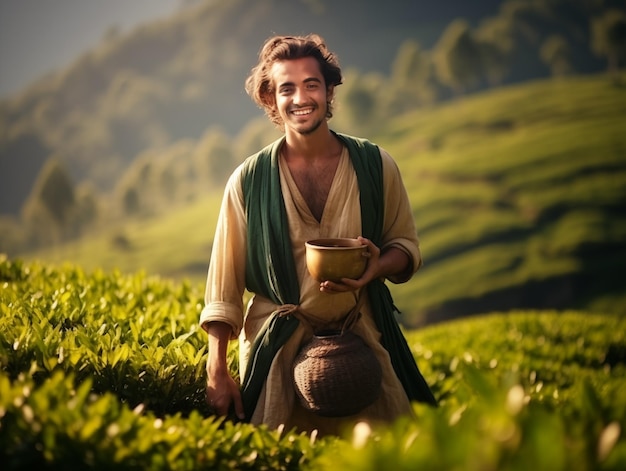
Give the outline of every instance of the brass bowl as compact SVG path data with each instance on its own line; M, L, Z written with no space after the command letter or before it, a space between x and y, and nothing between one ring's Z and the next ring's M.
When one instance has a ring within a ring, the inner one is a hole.
M320 282L328 280L336 282L340 282L342 278L358 279L364 273L367 263L367 255L368 251L367 246L360 243L357 239L345 238L328 238L307 241L305 244L306 250L306 263L309 272L314 279Z

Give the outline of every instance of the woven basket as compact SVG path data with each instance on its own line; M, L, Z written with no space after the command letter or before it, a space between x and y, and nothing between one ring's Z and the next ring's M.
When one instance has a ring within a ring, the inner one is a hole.
M301 349L294 362L293 374L296 393L303 407L321 416L330 417L338 417L356 414L376 400L380 395L382 379L382 370L379 362L372 351L359 336L350 330L342 331L320 331Z

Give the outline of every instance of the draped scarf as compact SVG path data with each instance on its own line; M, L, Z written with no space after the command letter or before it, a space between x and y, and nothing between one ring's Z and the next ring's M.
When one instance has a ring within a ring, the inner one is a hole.
M243 402L246 419L250 420L270 369L274 356L295 331L299 323L298 319L292 315L284 315L287 307L299 304L300 292L290 240L287 215L280 184L279 163L279 150L284 140L284 136L245 161L243 175L243 190L247 221L246 287L250 292L262 295L281 307L270 315L253 341L248 366L241 384ZM381 343L390 354L392 365L410 400L436 405L436 401L428 385L420 372L395 316L398 312L388 288L382 280L374 280L367 285L367 293L375 323L381 334ZM378 147L367 140L332 132L348 149L351 161L356 173L359 186L363 236L380 246L384 214L384 194L381 156Z

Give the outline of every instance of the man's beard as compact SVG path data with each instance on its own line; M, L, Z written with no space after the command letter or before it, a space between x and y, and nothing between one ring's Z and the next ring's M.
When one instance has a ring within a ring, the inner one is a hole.
M313 133L324 123L326 114L327 114L328 108L327 108L324 114L324 117L320 118L319 120L315 122L309 127L305 129L296 129L296 133L297 132L302 135L309 135Z
M319 119L319 120L313 123L309 128L305 129L298 129L296 130L299 134L304 135L309 135L315 132L321 126L324 121L324 119Z

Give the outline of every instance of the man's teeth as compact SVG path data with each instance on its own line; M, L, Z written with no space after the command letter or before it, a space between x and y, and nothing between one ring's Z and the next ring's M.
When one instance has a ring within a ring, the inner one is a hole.
M293 113L298 116L302 116L308 114L310 114L312 111L312 109L306 109L304 110L294 110Z

